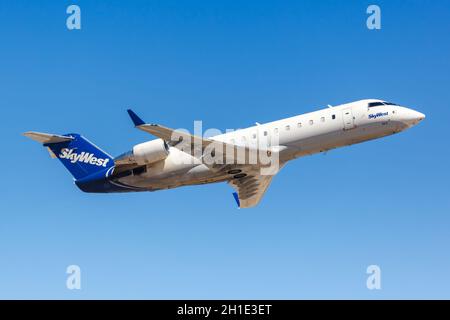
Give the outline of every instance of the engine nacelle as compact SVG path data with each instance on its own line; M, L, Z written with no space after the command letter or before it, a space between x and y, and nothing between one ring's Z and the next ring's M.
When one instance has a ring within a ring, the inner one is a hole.
M158 139L135 145L133 148L132 153L135 162L140 165L144 165L154 163L165 159L169 154L169 148L166 142L161 139Z

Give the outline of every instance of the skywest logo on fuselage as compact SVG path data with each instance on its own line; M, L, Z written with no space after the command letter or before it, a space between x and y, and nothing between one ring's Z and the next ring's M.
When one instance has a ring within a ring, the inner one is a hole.
M59 158L62 159L66 159L70 160L71 163L81 162L93 165L106 167L106 166L110 159L107 158L105 159L95 157L93 153L84 152L84 151L79 154L77 153L73 153L74 149L70 149L64 148L66 149L62 149L60 155L59 153Z
M379 112L375 114L369 114L368 118L371 119L375 119L379 117L387 116L388 114L388 112Z

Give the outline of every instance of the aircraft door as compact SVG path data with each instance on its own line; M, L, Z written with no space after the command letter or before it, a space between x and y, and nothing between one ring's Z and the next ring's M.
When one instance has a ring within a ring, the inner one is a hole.
M342 110L342 114L344 127L344 130L349 130L354 128L355 127L354 118L352 110L352 108L346 108Z

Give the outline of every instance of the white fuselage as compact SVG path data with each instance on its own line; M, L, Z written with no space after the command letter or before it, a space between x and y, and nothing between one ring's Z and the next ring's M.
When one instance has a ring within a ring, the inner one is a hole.
M423 114L408 108L388 103L384 103L380 100L363 100L327 108L312 112L215 136L209 138L211 139L237 145L246 146L253 140L264 138L277 138L268 140L267 147L283 147L279 153L280 163L285 163L290 160L300 157L326 151L332 149L390 135L404 130L416 124L424 118ZM217 172L211 170L197 159L172 146L169 150L169 156L164 160L148 166L146 172L121 178L119 182L148 191L172 188L180 186L232 180L231 175L226 172ZM277 140L277 145L270 144ZM179 160L185 158L183 162Z

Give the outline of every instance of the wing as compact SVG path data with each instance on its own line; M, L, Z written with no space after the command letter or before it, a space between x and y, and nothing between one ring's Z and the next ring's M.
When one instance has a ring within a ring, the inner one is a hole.
M275 175L263 175L255 173L256 174L248 174L247 176L237 179L230 180L229 183L236 191L233 195L237 203L239 208L247 208L255 206L258 204L267 190L274 176ZM280 170L282 166L281 164Z
M193 135L186 131L173 129L157 124L147 124L132 111L129 108L128 113L136 128L151 134L166 141L168 145L179 149L184 152L188 153L199 159L212 170L217 171L222 170L230 164L234 164L245 163L245 159L249 159L251 156L258 161L260 159L254 155L258 150L243 146L231 144L217 140L201 137Z
M222 172L233 176L229 183L236 191L233 195L240 208L247 208L255 206L259 203L271 182L273 177L284 164L280 162L274 167L261 163L259 157L256 158L257 162L253 164L246 164L245 159L255 155L251 152L257 152L259 151L248 147L235 145L220 141L192 135L188 132L184 131L171 129L157 124L147 124L131 110L127 110L136 128L151 134L162 139L171 146L186 152L199 159L214 172ZM273 155L286 149L286 146L277 146L269 149L262 150ZM219 162L209 163L205 160L205 156L211 155L211 150L215 156L215 161L219 160ZM279 161L279 156L275 158Z
M188 132L180 130L176 130L156 124L147 124L135 113L129 108L127 111L134 124L136 128L151 134L157 137L162 139L168 143L172 146L175 146L183 141L189 140L193 144L198 144L205 147L214 142L214 140L204 138L192 135Z

